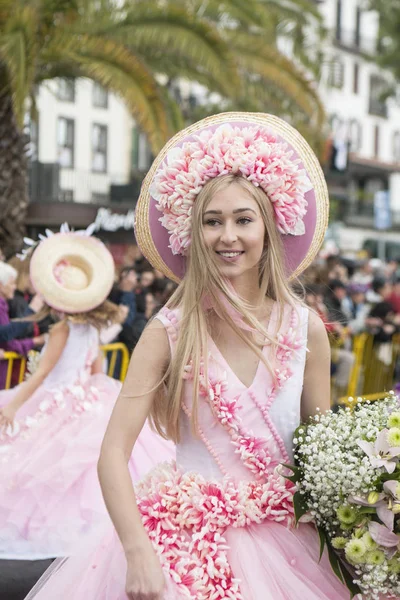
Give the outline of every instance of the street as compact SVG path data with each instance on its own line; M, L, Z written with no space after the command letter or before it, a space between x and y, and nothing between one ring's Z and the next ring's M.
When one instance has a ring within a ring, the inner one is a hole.
M23 600L32 587L52 562L52 558L48 560L32 561L10 560L0 560L0 600Z

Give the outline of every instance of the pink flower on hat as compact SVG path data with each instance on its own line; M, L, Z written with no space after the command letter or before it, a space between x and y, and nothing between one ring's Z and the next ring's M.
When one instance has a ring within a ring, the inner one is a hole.
M181 146L173 149L168 153L164 162L157 171L150 191L162 216L159 221L168 230L170 237L170 248L174 254L185 254L191 240L191 216L192 208L197 196L208 180L225 174L236 173L248 179L257 187L261 187L273 205L278 231L282 234L303 235L305 231L303 218L307 210L307 201L304 194L312 189L312 184L301 164L288 145L266 128L261 126L242 127L226 124L219 127L214 131L208 130L203 131Z

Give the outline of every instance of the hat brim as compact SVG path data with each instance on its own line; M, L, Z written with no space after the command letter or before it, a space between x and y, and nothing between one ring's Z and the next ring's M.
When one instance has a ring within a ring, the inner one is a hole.
M186 266L186 257L179 255L174 255L169 247L169 234L159 221L161 213L157 210L156 203L150 192L151 185L159 167L163 164L170 150L192 140L193 136L204 130L213 130L226 123L233 124L237 127L248 127L252 125L260 125L265 127L290 146L293 151L293 157L300 160L299 168L304 168L312 184L312 190L306 193L306 199L308 203L307 212L304 218L305 234L297 236L282 235L284 249L286 273L289 278L294 278L310 265L317 254L323 242L328 223L329 211L329 197L325 179L317 157L309 145L297 130L281 119L272 115L261 113L247 113L234 112L223 113L206 118L181 131L168 142L156 158L143 183L136 210L135 231L138 244L143 254L155 268L177 283L184 277Z
M70 233L58 233L41 242L32 255L30 266L30 277L34 289L43 296L46 303L53 309L70 314L76 314L92 310L104 302L108 296L114 283L115 269L113 257L102 242L96 238ZM57 264L64 259L68 259L72 263L76 261L83 265L89 276L88 286L80 290L68 289L60 284L55 277L54 270Z

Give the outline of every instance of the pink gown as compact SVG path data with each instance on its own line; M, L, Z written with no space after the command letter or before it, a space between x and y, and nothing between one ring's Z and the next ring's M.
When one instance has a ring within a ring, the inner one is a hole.
M300 420L300 400L303 383L306 349L308 311L300 306L296 312L287 306L279 332L276 305L268 328L277 332L287 349L279 350L273 359L269 344L263 349L272 361L277 378L275 384L269 370L261 362L252 384L248 387L241 382L224 359L214 342L210 338L208 381L202 373L199 401L199 437L192 437L188 418L192 402L191 366L187 365L181 415L181 440L177 448L176 462L159 465L134 489L144 525L160 558L166 581L164 600L211 600L225 598L232 600L348 600L349 593L333 574L325 555L319 563L319 542L315 530L308 524L293 525L292 484L282 476L281 463L291 461L292 435ZM125 586L126 564L121 546L113 532L100 543L89 544L79 555L54 564L28 595L27 600L51 600L57 597L78 600L126 600ZM179 313L164 308L158 316L166 328L173 353L179 326Z
M99 352L99 339L97 330L91 325L69 323L69 337L59 360L43 383L17 413L14 430L0 435L0 559L41 559L68 555L104 526L110 528L110 522L102 497L97 475L97 463L101 444L112 410L122 384L104 374L91 375L91 367ZM129 465L133 480L137 480L165 456L175 458L174 445L161 439L146 424L138 440ZM0 406L7 404L18 391L18 387L0 393Z

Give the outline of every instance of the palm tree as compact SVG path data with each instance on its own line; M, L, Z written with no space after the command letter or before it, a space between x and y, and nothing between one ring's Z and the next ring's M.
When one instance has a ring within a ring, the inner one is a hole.
M176 78L184 78L204 84L206 88L219 94L221 101L216 109L268 110L290 119L310 137L321 130L323 112L311 80L316 61L307 52L304 33L312 20L318 21L313 3L308 0L288 0L284 3L272 0L36 0L0 0L0 246L8 255L18 249L22 241L27 202L27 168L24 150L26 140L23 131L23 122L28 106L35 113L35 88L50 79L62 77L88 77L122 97L156 152L171 134L183 124L182 115L170 91L170 82ZM289 59L279 50L277 39L286 36L293 40L298 62Z
M27 164L25 152L27 138L22 128L28 107L34 114L35 108L35 90L37 86L51 79L63 77L73 78L86 77L96 81L122 98L147 136L154 152L158 151L173 132L179 118L179 113L158 82L150 65L143 60L143 53L135 51L141 40L157 39L157 48L160 53L172 44L178 53L186 48L191 57L196 57L198 68L219 82L219 91L224 94L233 94L238 75L229 49L212 24L196 18L184 8L184 3L172 3L164 7L155 3L152 14L143 15L138 4L135 15L130 6L119 6L107 0L0 0L0 248L9 256L21 247L28 198L27 189ZM160 36L159 31L170 32Z
M323 125L325 121L325 113L315 86L315 81L318 77L321 58L319 43L323 37L321 18L315 3L310 0L199 0L131 0L126 4L129 8L129 19L135 33L132 40L124 39L152 70L167 75L169 82L183 78L201 83L211 92L219 92L220 98L216 104L207 103L185 112L186 120L191 121L222 110L238 110L267 111L289 119L308 139L318 152L323 146ZM228 75L235 84L234 93L225 94L220 71L210 69L206 72L197 60L196 51L182 39L177 39L173 26L167 30L157 23L157 14L160 9L178 9L184 5L194 18L214 28L229 48L239 77L239 82L233 71ZM291 58L280 49L283 40L291 49Z

